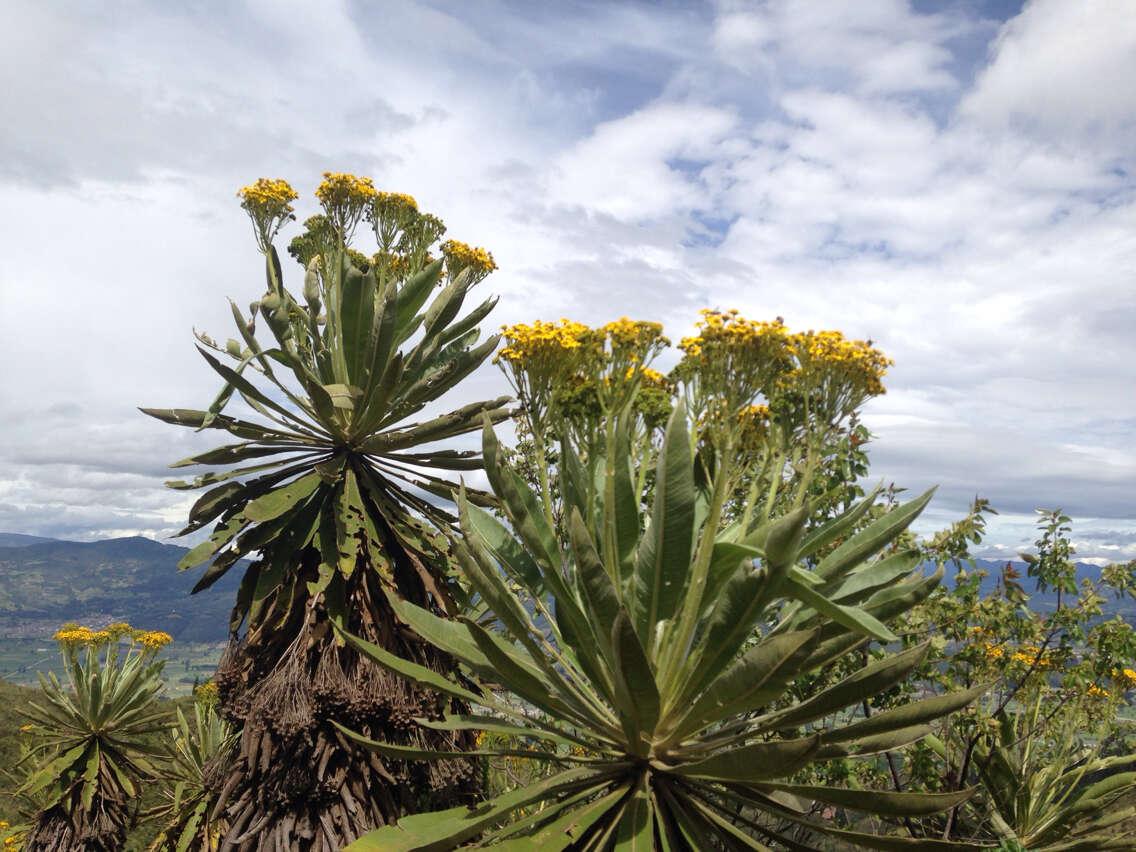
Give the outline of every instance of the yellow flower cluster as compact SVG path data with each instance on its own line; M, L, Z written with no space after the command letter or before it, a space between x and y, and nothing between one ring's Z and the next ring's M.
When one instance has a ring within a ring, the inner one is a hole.
M295 218L291 203L299 196L285 180L260 178L254 183L239 190L237 194L241 199L241 207L250 215L258 244L261 250L267 252L272 240L283 224Z
M659 323L646 321L633 321L623 316L618 320L605 324L600 330L610 343L613 353L621 351L637 351L669 345L669 340L662 335L663 326Z
M89 627L71 626L69 625L62 628L51 637L62 645L70 647L81 646L85 645L90 646L96 644L95 633Z
M789 346L789 332L779 317L771 322L747 320L736 311L703 310L697 326L698 335L681 339L679 346L685 355L676 372L686 380L695 380L701 396L718 411L712 412L708 422L715 422L714 432L729 428L730 419L743 408L754 403L759 396L772 399L781 379L792 367Z
M501 327L506 346L499 350L494 359L506 373L531 418L537 421L546 414L555 397L565 391L584 365L601 351L597 334L586 325L561 318L559 324L537 320L530 324L519 324Z
M1027 665L1034 665L1036 660L1037 669L1051 669L1057 667L1051 655L1047 653L1041 653L1041 649L1036 646L1028 645L1023 647L1013 654L1011 658L1013 662L1021 663Z
M1086 697L1095 700L1105 700L1110 696L1108 691L1092 683L1088 688L1086 692Z
M299 196L287 182L281 179L272 179L260 178L254 184L241 188L237 194L242 200L242 207L256 206L268 209L284 210L291 212L291 203Z
M1005 655L1005 649L1000 645L989 642L981 642L979 647L985 657L989 661L1002 660Z
M323 207L337 234L346 241L372 202L378 195L370 178L361 178L352 174L325 172L315 194Z
M705 360L714 356L718 350L727 350L740 356L773 354L783 356L787 344L788 332L780 317L771 322L748 320L740 316L736 308L726 312L705 308L699 312L702 318L697 324L698 336L682 338L679 346L688 356Z
M152 650L160 649L173 641L170 634L160 631L139 631L134 636L135 640L141 644L144 648Z
M23 848L23 833L14 833L9 835L4 838L3 845L4 850L12 850L12 852ZM0 834L5 834L11 831L12 827L7 821L0 820Z
M173 641L169 633L158 631L146 631L136 630L124 622L115 622L105 629L93 630L89 627L72 624L65 625L51 637L65 647L72 648L84 646L95 647L116 643L122 638L129 638L132 643L137 643L149 650L158 650Z
M1136 670L1128 667L1123 669L1113 669L1112 676L1116 683L1126 690L1136 689Z
M881 395L885 390L881 380L887 370L894 362L877 349L873 348L870 341L849 340L836 330L815 332L811 330L792 335L791 342L807 381L839 380L870 396Z
M398 210L409 210L418 211L418 205L415 198L407 194L391 192L379 191L375 194L374 201L374 207L376 211L385 210L389 209L393 211Z
M450 276L454 277L465 269L469 269L474 278L479 280L498 268L492 254L483 248L479 247L472 247L465 243L454 240L447 240L441 244L441 250L446 260Z
M498 351L495 361L504 360L526 368L531 364L559 357L568 352L595 345L596 337L592 329L581 323L562 318L559 324L537 320L530 324L518 324L501 327L507 346Z
M194 697L199 703L210 706L213 706L219 703L219 692L217 684L211 680L194 687Z
M660 372L648 367L641 367L637 368L633 366L628 368L626 375L629 378L633 377L637 371L641 382L641 387L645 389L651 389L664 391L670 393L674 387L674 383L666 376Z
M363 178L347 173L339 173L323 172L323 179L317 188L315 193L317 198L325 207L344 204L356 204L377 198L379 194L370 178Z

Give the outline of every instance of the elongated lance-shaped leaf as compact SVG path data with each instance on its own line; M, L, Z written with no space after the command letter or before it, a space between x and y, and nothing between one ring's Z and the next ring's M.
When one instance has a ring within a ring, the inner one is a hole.
M778 740L750 744L718 753L702 760L681 764L673 770L677 775L708 779L719 783L732 782L746 783L789 775L808 764L821 746L820 733L810 736L789 740Z
M645 756L650 746L660 713L660 696L649 661L626 611L621 607L612 626L612 646L614 661L614 675L617 709L631 748L640 757Z
M692 705L675 707L675 711L682 714L675 723L673 733L668 735L668 741L676 741L713 723L752 711L777 695L793 679L798 676L801 664L815 646L819 630L789 632L766 639L754 646L711 683L703 695Z
M485 464L485 470L493 491L502 501L515 530L537 562L547 571L558 569L560 562L560 549L554 534L536 497L520 477L501 459L499 445L488 417L483 414L483 446L482 453Z
M910 575L917 569L922 557L920 551L914 548L892 554L845 575L842 579L821 589L824 595L835 602L848 605L855 605L866 599L876 590L893 585L897 581Z
M963 708L990 690L990 684L981 684L970 689L915 701L877 714L846 726L824 734L825 742L838 742L861 738L933 721Z
M227 381L233 385L247 399L275 412L282 418L300 428L310 429L315 428L313 422L316 416L315 412L308 404L300 407L311 420L305 420L298 417L292 412L272 400L260 391L245 378L213 357L210 353L201 347L197 347L198 351L210 366Z
M826 617L848 629L887 642L898 642L898 637L881 622L869 613L857 608L834 603L807 584L799 581L792 574L786 578L785 593Z
M577 510L573 509L569 522L569 530L577 577L581 593L580 597L587 620L594 626L593 634L609 669L614 671L616 656L608 626L614 624L620 613L621 606L616 588L611 577L603 565L586 525Z
M906 678L926 658L930 645L928 641L904 651L873 662L795 706L762 717L755 722L758 731L791 728L816 720L858 703L863 700L883 693Z
M530 555L516 540L513 536L491 513L472 504L463 505L459 497L459 518L464 510L469 528L467 535L474 545L486 549L514 581L523 584L530 594L540 599L545 594L544 581L539 567Z
M352 843L353 852L449 852L516 811L538 802L553 800L568 793L590 788L601 790L609 781L612 773L580 768L563 771L535 784L525 786L474 807L461 806L443 811L403 817L397 825L384 827Z
M611 813L622 798L627 795L625 789L621 787L580 806L569 810L561 816L524 836L508 838L492 844L492 848L498 852L562 852L570 847L576 849L579 842L599 820ZM495 840L491 835L487 840Z
M375 313L378 284L373 268L363 272L353 265L347 267L342 283L339 317L344 360L347 367L347 383L365 385L368 376L364 374L364 365L370 367L368 342L375 327Z
M964 803L973 796L977 788L970 788L959 791L940 793L910 793L873 790L859 790L817 785L805 785L771 782L759 783L753 785L761 789L781 791L803 798L864 812L896 817L921 817L943 812Z
M416 331L423 318L418 312L426 302L431 292L438 282L442 273L443 263L441 259L437 259L409 278L399 289L398 298L396 332L396 345L401 345Z
M656 490L651 521L637 552L633 587L636 630L650 654L654 646L655 625L674 616L686 585L691 567L694 533L694 510L695 494L689 436L687 432L685 410L679 404L669 419L656 468ZM604 512L614 512L617 508L609 505Z
M910 525L926 506L935 492L933 487L918 498L896 507L847 540L818 564L816 574L827 579L835 579L854 567L869 556L879 551Z
M628 402L616 422L614 455L599 461L604 470L604 558L622 590L633 582L637 546L640 536L639 495L636 491L632 469L631 428L632 408Z
M882 482L851 508L809 532L804 538L799 549L799 558L805 560L829 545L840 539L856 527L857 523L871 508L882 489Z

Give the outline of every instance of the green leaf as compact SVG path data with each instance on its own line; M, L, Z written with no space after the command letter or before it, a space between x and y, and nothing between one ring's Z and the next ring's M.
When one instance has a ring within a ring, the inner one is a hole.
M919 497L890 511L853 536L822 560L815 570L816 574L827 579L834 579L840 576L869 556L880 551L916 519L933 495L936 489L932 488Z
M244 509L244 515L253 522L265 522L279 517L290 510L300 501L312 494L322 481L316 472L311 472L250 502Z
M387 826L363 837L351 845L352 852L449 852L517 810L542 801L554 800L561 795L594 786L599 790L611 775L588 769L573 769L561 772L535 784L530 784L473 807L461 806L447 810L404 817L394 826Z
M857 739L928 722L938 719L962 708L990 690L990 684L982 684L970 689L915 701L880 713L833 731L824 733L825 743Z
M726 721L737 715L749 712L769 701L768 694L779 692L800 673L800 664L815 646L819 630L806 630L782 634L765 639L745 652L743 656L712 682L703 695L692 706L685 703L674 709L683 713L670 739L675 739L700 730L713 723Z
M612 640L616 696L619 704L620 715L629 721L624 725L632 748L640 755L646 754L660 715L660 697L651 666L636 632L625 610L620 607L612 629Z
M925 659L931 644L926 642L897 654L889 655L862 668L851 675L824 689L802 702L761 719L761 730L781 729L795 727L821 718L884 692L903 680ZM834 741L826 737L826 742Z
M863 610L834 603L816 591L810 586L788 576L785 585L785 590L787 594L848 629L886 642L898 642L898 637L876 618Z
M523 481L500 457L499 445L488 417L483 414L483 457L485 461L485 470L493 491L502 501L507 514L517 533L537 562L547 570L559 570L560 549L555 536L536 497Z
M654 647L655 624L674 616L690 573L694 532L694 512L695 494L689 436L686 429L686 412L680 404L671 414L659 454L656 469L656 489L650 526L640 542L636 558L634 580L635 625L640 637L648 649Z
M732 782L750 783L761 780L791 775L811 761L821 745L820 733L812 736L789 740L778 740L750 744L720 752L702 760L680 764L672 770L677 774L723 783Z
M619 824L614 852L654 852L654 811L646 780L647 776L641 775L639 781L625 804ZM628 630L634 638L634 631L628 620Z
M870 510L882 488L882 484L876 486L865 498L845 512L829 521L806 535L799 549L799 559L805 559L836 541L854 528L857 522Z
M826 786L777 783L755 783L755 787L785 792L807 799L874 814L897 817L916 817L927 816L954 808L970 799L978 788L974 787L955 792L937 793L912 793L849 789Z

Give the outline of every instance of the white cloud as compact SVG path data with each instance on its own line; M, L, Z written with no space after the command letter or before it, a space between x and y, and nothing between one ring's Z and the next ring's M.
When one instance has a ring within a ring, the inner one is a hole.
M1131 129L1136 118L1136 37L1136 15L1129 0L1098 0L1089 4L1060 0L1031 0L1018 16L1004 24L991 48L992 60L962 104L963 115L994 127L1019 122L1060 138L1071 132L1083 143L1086 135L1104 133L1109 135Z
M999 29L963 4L925 15L906 3L730 2L710 8L665 4L519 4L502 2L278 5L258 1L214 8L16 4L1 40L0 107L10 119L0 129L1 339L9 369L0 378L0 404L8 415L0 448L0 530L89 537L124 529L169 531L184 508L184 494L162 490L163 465L191 453L192 435L140 417L132 405L204 406L217 385L192 348L191 326L225 339L231 322L226 296L246 305L262 292L262 269L233 192L258 175L287 177L301 190L300 219L316 210L309 194L324 169L365 172L445 218L452 236L491 248L502 268L480 288L504 297L489 325L567 315L597 324L624 314L665 321L674 339L686 332L701 306L737 307L753 317L783 316L792 327L835 327L874 340L896 359L887 396L868 406L876 474L916 489L942 482L931 519L956 517L976 492L1023 516L990 539L1017 545L1033 505L1063 505L1087 520L1100 548L1130 548L1131 435L1136 424L1136 290L1136 166L1126 131L1136 111L1130 86L1108 81L1133 79L1133 20L1110 5L1033 2ZM505 392L502 379L491 367L474 377L454 403Z

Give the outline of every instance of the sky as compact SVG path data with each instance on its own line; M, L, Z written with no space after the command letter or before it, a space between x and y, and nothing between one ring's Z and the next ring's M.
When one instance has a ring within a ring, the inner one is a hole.
M1006 558L1031 545L1036 508L1062 508L1073 517L1078 557L1104 562L1136 558L1136 35L1133 0L1007 0L624 2L530 0L118 3L7 0L0 40L0 391L0 530L82 540L137 534L164 539L180 529L194 496L163 488L168 463L222 442L145 418L136 406L205 408L219 383L194 350L193 328L225 340L232 332L228 297L245 306L263 293L263 264L235 192L259 177L287 178L300 193L298 220L318 211L313 192L325 170L369 175L379 189L407 192L447 223L449 236L491 249L501 269L478 287L502 297L489 325L568 317L596 325L622 316L663 322L672 340L690 332L701 308L735 308L754 320L781 316L792 329L831 328L872 341L894 359L886 393L865 408L874 477L917 492L940 485L919 529L928 533L963 515L976 495L998 509L979 555ZM509 392L501 373L488 365L454 393L454 405ZM285 271L295 289L302 285L298 265Z

